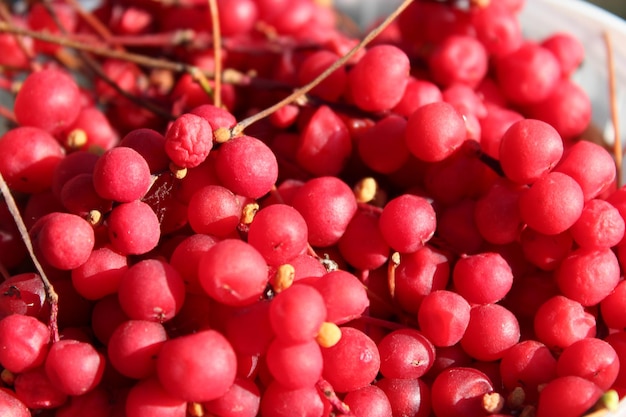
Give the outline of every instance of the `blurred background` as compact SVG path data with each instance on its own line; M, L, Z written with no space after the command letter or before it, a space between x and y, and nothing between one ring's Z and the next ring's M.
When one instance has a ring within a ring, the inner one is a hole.
M626 18L626 1L622 0L588 0L589 2L597 5L623 18ZM531 1L533 0L526 0Z

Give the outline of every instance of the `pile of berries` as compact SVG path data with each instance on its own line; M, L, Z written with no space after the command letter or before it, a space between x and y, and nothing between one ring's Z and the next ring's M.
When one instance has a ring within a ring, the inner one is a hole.
M13 104L0 112L11 126L0 138L0 169L4 199L0 203L0 412L3 417L327 417L580 416L597 408L612 408L626 390L626 323L625 240L626 188L620 188L613 154L590 138L591 107L587 94L570 79L585 58L581 42L568 32L539 40L524 39L517 17L524 0L458 1L414 0L369 43L361 45L348 20L324 2L309 0L254 0L104 1L88 12L73 0L31 2L23 13L0 7L0 85ZM295 92L290 98L267 113L261 111ZM330 67L350 51L346 65Z

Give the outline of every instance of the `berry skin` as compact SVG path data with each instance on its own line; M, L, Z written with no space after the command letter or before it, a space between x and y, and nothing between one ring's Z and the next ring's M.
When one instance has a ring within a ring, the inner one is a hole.
M215 167L218 176L223 185L236 194L255 199L267 194L275 184L278 176L278 166L276 158L270 148L258 139L245 135L231 139L220 146Z
M579 184L571 177L560 172L551 172L538 180L520 196L519 205L522 219L535 231L548 235L556 235L569 229L579 218L582 213L584 205L584 194Z
M513 274L509 265L506 261L500 254L493 252L484 252L474 255L462 256L455 265L453 272L453 279L455 290L471 304L487 304L497 302L504 298L511 288L513 283Z
M357 210L357 203L351 188L339 178L330 176L313 178L296 190L291 203L294 208L300 212L307 223L309 242L312 246L321 247L331 246L339 241Z
M428 162L440 161L451 155L467 139L467 131L465 122L462 116L451 104L444 102L434 102L420 107L409 116L405 134L406 142L411 154L421 160Z
M238 239L225 239L212 246L202 257L199 264L199 282L206 293L218 302L233 306L242 306L249 305L260 299L268 280L267 265L262 255L251 245Z
M563 153L563 142L557 131L548 123L532 119L525 119L515 123L509 127L502 137L500 144L499 157L502 168L506 176L511 180L520 184L531 184L549 172L558 163Z
M54 212L40 219L31 229L37 243L38 249L48 263L56 268L63 270L69 270L80 267L87 261L95 245L95 238L94 231L91 225L81 217L71 214Z
M597 250L580 248L571 252L568 256L564 258L555 273L556 280L562 293L569 298L580 303L584 306L590 306L598 304L614 290L620 280L620 269L617 257L610 248Z
M211 126L207 120L195 114L187 113L178 117L169 128L165 136L165 151L175 165L182 168L191 168L199 165L205 160L213 146L213 131Z
M454 292L443 290L438 290L426 295L421 302L417 317L421 330L436 347L444 347L453 346L461 340L469 323L471 306L462 296Z
M166 390L172 395L183 400L200 402L213 400L225 394L235 381L237 361L235 353L227 339L215 330L203 330L198 332L166 341L162 346L157 359L157 375L160 382Z
M276 266L287 263L292 259L306 250L308 239L308 232L305 220L297 210L290 206L282 204L275 204L264 208L256 213L253 221L250 225L248 233L248 242L259 251L269 265Z
M322 324L327 319L327 311L325 301L320 292L311 286L304 284L296 284L279 293L271 302L269 310L269 318L271 326L278 339L295 344L310 341L316 337Z
M496 63L496 72L499 85L506 97L515 104L525 105L539 102L549 96L556 87L561 76L561 68L555 56L547 49L535 43L527 41L516 50L499 58Z
M80 93L76 83L67 73L53 69L48 69L33 73L25 79L15 101L15 115L20 125L40 128L52 134L58 133L73 123L80 113Z
M23 402L19 400L13 391L6 388L0 388L0 407L7 413L6 417L30 417L31 414L29 410Z
M505 354L507 350L516 344L520 338L520 328L517 319L513 313L498 304L474 305L470 312L470 318L468 326L460 342L462 347L469 355L478 360L485 361L491 361L499 359Z
M58 142L47 132L39 128L23 126L8 130L0 139L0 172L11 189L15 191L30 193L36 193L41 192L51 187L53 183L53 176L57 167L64 158L64 151Z
M487 73L488 64L487 53L484 46L474 37L469 36L451 35L438 45L429 59L429 65L430 71L436 82L446 87L456 84L464 84L472 87L476 87Z
M95 190L102 198L122 202L130 202L141 198L148 190L151 184L151 180L150 169L147 162L138 152L131 148L123 147L118 147L110 150L103 154L97 162L94 168L93 178Z
M62 391L68 395L80 395L92 390L98 385L103 375L105 364L104 356L95 349L91 344L70 339L65 339L56 342L52 345L49 351L44 365L46 374L52 383Z
M410 65L407 55L397 47L389 45L381 45L370 48L348 74L348 82L352 97L359 108L366 111L376 112L390 109L398 103L402 96L408 80Z
M534 329L538 340L543 343L551 349L565 348L577 341L589 337L594 337L596 333L596 320L593 315L585 311L581 304L562 295L555 295L543 303L536 312L534 319Z
M414 252L424 245L434 234L436 226L436 217L435 212L432 206L425 198L409 194L405 194L388 202L381 214L379 222L379 227L383 236L391 248L402 253L409 253Z
M267 417L325 417L336 414L357 417L514 417L577 417L589 412L599 393L615 390L622 398L626 390L626 306L626 189L617 189L615 161L607 146L589 140L592 102L573 75L584 57L578 40L562 33L530 41L518 18L525 0L414 1L366 47L341 28L338 12L321 0L217 0L218 12L206 0L103 2L96 12L112 33L98 42L179 64L188 69L141 68L135 62L92 56L109 80L84 71L63 72L62 46L28 37L0 33L0 89L17 97L13 108L1 109L10 129L0 135L0 167L30 233L36 256L58 295L58 306L31 262L8 203L0 205L0 417L188 417L192 416ZM62 2L33 2L3 19L13 25L78 39L88 35L76 9ZM337 60L346 62L316 86L306 85ZM223 37L218 52L210 46L218 30Z
M418 378L422 376L430 369L433 364L435 356L435 348L431 342L419 331L412 329L400 329L387 334L377 345L381 359L381 365L380 372L387 378L394 378L407 379Z
M475 369L463 367L450 367L439 374L434 381L431 388L432 401L432 405L435 415L439 417L470 416L481 416L486 415L482 401L483 395L493 392L494 390L493 384L486 374L480 371Z
M337 175L343 170L352 151L352 140L348 129L342 119L329 106L321 106L313 114L300 134L295 155L296 160L301 167L316 176Z
M155 213L149 205L141 201L137 200L128 203L124 203L117 206L112 210L106 223L108 228L108 235L114 249L124 255L139 255L147 253L157 246L161 235L159 221Z
M154 321L162 323L171 319L180 311L185 299L185 284L176 270L165 261L154 259L146 259L131 266L124 274L119 284L118 295L120 305L126 314L132 319Z
M540 393L537 409L537 417L547 417L557 415L565 417L575 417L584 413L592 407L601 396L602 390L594 383L578 376L563 376L555 379L547 383Z
M377 346L371 338L359 330L345 326L342 330L342 336L339 342L330 348L321 348L324 359L324 367L323 376L333 387L338 392L349 392L369 385L374 379L380 368L380 356Z
M0 364L6 369L14 373L20 373L37 367L43 364L48 350L48 345L50 337L50 333L46 325L41 322L34 317L18 314L12 314L0 320Z

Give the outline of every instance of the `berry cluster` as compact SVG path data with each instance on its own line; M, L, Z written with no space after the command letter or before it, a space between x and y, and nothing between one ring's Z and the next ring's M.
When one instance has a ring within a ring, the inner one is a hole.
M0 169L4 199L0 207L0 385L0 412L6 417L221 417L580 416L626 395L626 291L626 188L620 188L613 155L589 138L591 107L587 94L570 79L585 55L578 39L560 32L538 42L524 38L516 16L525 1L406 1L397 19L385 21L378 36L360 45L336 11L317 0L105 1L92 13L69 1L32 3L24 14L10 14L4 5L0 27L0 83L6 91L19 86L11 109L0 108L12 126L0 139Z

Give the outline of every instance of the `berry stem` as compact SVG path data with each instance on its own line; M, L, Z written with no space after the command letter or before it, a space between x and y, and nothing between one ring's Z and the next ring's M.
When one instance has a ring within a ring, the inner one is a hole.
M615 71L614 53L612 39L609 32L605 31L604 36L607 52L607 60L608 72L610 105L611 119L613 126L614 143L613 152L615 159L617 174L617 188L620 188L622 184L622 160L623 154L620 131L618 108L618 102L616 93L617 89Z
M123 89L114 81L107 76L98 62L92 57L83 51L79 51L79 57L86 66L97 76L105 82L119 94L134 103L142 107L161 117L173 120L174 116L167 111L152 103L138 96L131 94ZM61 23L55 11L48 2L43 3L56 25L63 35L67 36L67 32Z
M29 64L32 71L36 71L41 69L41 65L35 58L32 51L26 47L21 37L15 34L15 39L19 48L26 57L28 57ZM0 16L2 20L8 24L10 24L12 18L11 14L7 8L5 2L0 2Z
M65 0L66 3L70 5L79 16L105 41L109 42L113 36L109 30L96 16L89 12L84 9L80 3L76 0Z
M215 65L214 88L213 97L214 105L217 107L221 107L221 78L222 66L221 62L222 58L221 49L221 34L219 20L219 10L216 0L208 0L211 17L213 37L213 48Z
M350 416L354 417L348 405L343 402L337 395L329 382L321 378L317 383L317 388L324 396L330 403L332 407L336 410L338 414L348 417Z
M394 252L389 259L387 272L388 286L392 299L395 298L395 271L401 262L401 258L399 252Z
M31 259L35 267L38 272L45 289L47 298L51 306L49 325L51 332L52 341L55 342L59 340L59 336L57 319L58 313L58 295L55 291L52 285L48 279L42 266L35 255L33 245L26 226L20 213L16 203L1 173L0 174L0 190L6 202L8 208L14 220Z
M372 30L354 47L346 54L340 58L312 81L308 84L296 90L291 94L275 104L237 123L231 130L231 137L235 137L241 134L245 128L258 121L268 116L287 105L302 99L306 94L318 85L337 69L346 64L357 52L361 50L381 33L388 25L392 23L395 19L413 0L404 0L385 20Z
M180 73L185 72L191 72L193 66L178 62L157 58L153 58L143 55L112 49L105 46L92 45L77 41L65 36L54 35L46 32L40 32L18 27L6 22L0 22L0 32L4 32L11 33L22 36L27 36L42 41L56 44L73 49L87 52L92 54L114 59L122 60L134 63L149 68L154 68L165 69ZM202 71L205 76L211 77L215 74L209 71L204 71L198 68L197 71Z
M8 271L5 266L1 263L0 264L0 276L2 276L3 280L6 280L11 277Z
M8 120L13 123L17 123L17 121L14 114L11 110L4 106L0 106L0 117L2 117Z

